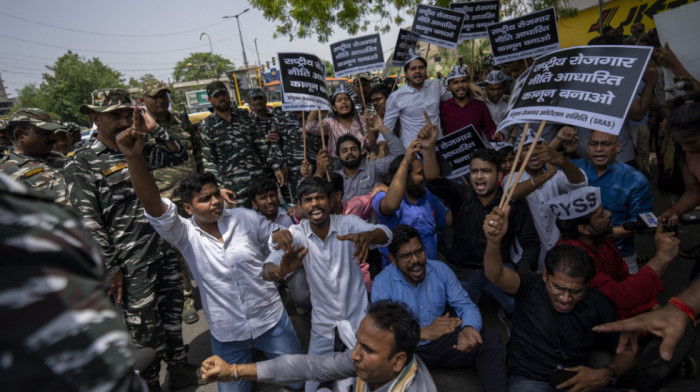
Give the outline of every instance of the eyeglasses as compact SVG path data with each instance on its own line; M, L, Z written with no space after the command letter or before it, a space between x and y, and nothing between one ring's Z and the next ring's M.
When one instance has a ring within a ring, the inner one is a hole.
M400 254L397 254L397 258L400 262L405 263L410 262L414 256L419 258L420 257L425 254L425 249L426 248L422 247L412 252Z
M593 141L589 141L588 143L588 147L594 148L598 148L600 146L607 149L618 143L610 141L599 142Z
M554 291L560 294L564 294L568 292L571 296L576 297L581 295L585 292L585 288L583 289L572 289L566 288L559 286L554 283L551 283L551 286ZM548 277L547 279L547 283L550 284L550 281Z

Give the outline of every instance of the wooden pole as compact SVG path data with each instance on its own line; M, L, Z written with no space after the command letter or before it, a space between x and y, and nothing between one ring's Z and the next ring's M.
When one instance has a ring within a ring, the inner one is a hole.
M474 64L475 60L474 49L474 40L471 40L471 52L470 71L470 82L473 83L474 79Z
M546 124L546 120L542 120L539 128L535 136L531 147L528 151L524 159L524 162L519 169L516 179L513 186L509 189L508 196L503 204L502 208L507 205L510 201L521 176L535 148L536 143L537 143ZM521 139L524 139L526 135L524 133ZM522 141L520 144L522 145Z
M325 151L326 145L324 135L324 130L322 120L322 114L320 106L317 107L318 113L319 121L321 132L322 143L322 147ZM327 170L326 173L326 177L328 182L330 182L331 181L329 172Z
M305 120L305 111L302 111L302 127L303 147L303 159L306 160L307 158L307 146L306 139Z
M511 170L508 177L508 182L504 188L505 190L499 203L499 208L503 209L504 202L509 192L509 184L512 184L516 168L519 162L519 159L525 137L529 129L530 124L527 122L522 133L520 141L516 151L515 152L514 164L512 165Z
M363 88L362 85L361 78L358 74L358 81L360 88L361 101L363 106L363 111L367 110L366 109L366 104L364 96ZM319 109L320 111L320 108Z

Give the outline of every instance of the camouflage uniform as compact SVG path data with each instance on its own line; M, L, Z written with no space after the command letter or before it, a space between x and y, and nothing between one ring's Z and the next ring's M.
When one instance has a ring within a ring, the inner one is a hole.
M182 340L182 326L181 315L183 302L181 276L177 253L160 238L145 218L144 211L133 190L123 154L108 147L98 139L93 139L80 148L68 160L64 171L68 196L93 237L102 248L107 271L111 275L121 269L124 275L123 301L126 321L131 337L137 346L150 347L170 365L187 363L187 349ZM185 150L159 125L151 135L156 143L145 144L144 153L150 169L168 166L181 165L187 158ZM151 368L141 373L142 377L148 381L159 378L160 361ZM128 99L107 95L102 102L104 107L131 106L126 104L118 105L111 101ZM165 145L167 140L179 146L177 152L171 152Z
M61 153L51 152L44 160L10 150L7 155L0 159L0 171L15 180L38 190L43 190L49 192L55 196L55 201L60 204L70 206L70 202L66 196L66 191L65 182L62 171L65 162L65 158Z
M248 193L250 186L254 180L264 177L264 167L268 165L273 171L280 170L283 163L281 153L278 146L274 144L268 147L268 143L246 113L233 108L231 108L231 122L225 120L215 112L204 120L201 131L203 164L204 171L212 172L221 187L235 192L237 205L247 207L251 206Z
M70 206L65 190L65 183L62 171L64 164L65 158L61 153L51 152L45 157L41 158L10 150L0 160L0 171L17 181L25 184L35 189L51 192L56 198L57 203ZM26 123L45 131L60 131L63 125L50 119L49 114L38 108L21 108L14 113L10 119L9 124Z
M169 110L167 122L163 122L153 116L157 123L168 131L172 136L176 138L187 152L188 158L184 165L154 169L152 173L160 193L161 197L170 199L176 205L181 216L187 216L180 198L173 193L183 179L196 172L202 172L200 135L196 127L191 124L188 117L174 111ZM177 252L183 276L183 294L184 298L183 317L186 323L193 323L199 320L194 306L195 300L191 274L184 260L177 250L173 246L173 251ZM147 79L141 86L142 95L154 96L163 90L167 90L166 86L156 79Z
M89 237L74 214L66 209L55 205L52 196L40 194L0 174L0 250L4 258L0 266L0 321L3 331L0 337L3 364L0 368L0 384L5 391L61 391L65 390L106 391L138 391L144 385L131 369L134 363L134 353L127 334L105 292L107 288L104 266L100 258L100 249Z
M300 171L301 164L304 158L303 135L301 130L302 124L300 119L290 112L282 112L273 115L278 124L277 132L279 137L279 143L286 166L289 168L289 175L288 182L292 189L294 198L289 200L296 200L296 194L297 186L301 178ZM322 144L320 136L306 132L307 152L306 160L315 165L316 155Z

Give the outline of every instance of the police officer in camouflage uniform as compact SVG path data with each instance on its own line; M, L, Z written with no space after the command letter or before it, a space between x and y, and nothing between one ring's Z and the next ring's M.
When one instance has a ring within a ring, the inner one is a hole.
M6 125L6 121L0 121L0 158L6 155L12 146L12 142L7 131Z
M66 186L62 171L64 164L65 158L62 154L51 151L56 140L55 133L62 129L63 125L56 121L52 120L48 113L40 109L34 108L21 108L12 115L8 124L7 129L14 147L0 161L0 171L17 181L25 184L33 188L50 192L56 197L57 203L70 206L66 193Z
M260 87L250 90L248 96L251 107L250 117L269 144L276 143L282 152L285 178L288 186L280 188L286 200L291 203L296 199L296 187L301 177L299 172L303 158L303 136L301 132L301 113L292 112L270 111L267 107L267 98L264 91ZM321 140L319 136L307 133L307 160L315 162L316 154L321 146Z
M219 81L215 81L207 85L208 99L214 109L214 113L203 121L201 136L203 163L204 171L213 173L222 188L222 192L228 200L235 202L237 206L251 207L249 195L249 188L253 180L264 176L264 166L272 169L279 185L284 187L284 175L281 169L283 164L281 153L277 144L268 145L266 140L251 121L248 115L231 106L231 97L225 85ZM227 191L232 191L235 199L232 199Z
M189 121L188 117L177 112L169 109L170 103L168 93L170 92L166 86L155 78L144 80L141 87L141 96L148 111L158 124L166 129L172 136L176 138L187 152L188 160L182 165L156 169L151 172L158 187L161 197L170 199L175 203L182 216L186 216L180 199L173 192L183 179L196 172L202 172L200 135L197 130ZM184 301L182 318L184 322L188 324L196 323L199 319L195 306L195 301L191 275L184 261L180 255L180 262L183 274Z
M146 145L144 154L150 169L180 165L187 160L187 154L178 141L148 115L133 107L128 93L123 89L93 91L93 104L80 106L81 113L88 114L97 127L97 137L78 149L67 161L65 172L68 195L95 240L101 245L110 279L110 292L117 302L123 302L125 319L131 337L137 346L154 348L161 359L167 362L171 390L198 384L197 367L187 362L187 348L182 339L182 307L183 303L181 272L177 255L155 232L144 216L144 211L132 188L124 156L116 147L116 134L133 127L141 132L149 133L154 142ZM160 390L159 380L160 360L141 374L152 390Z
M127 334L106 294L107 290L104 265L100 257L100 249L90 238L75 215L64 208L54 204L52 195L37 192L0 173L0 242L0 252L4 260L0 265L0 322L3 331L0 335L0 385L6 391L99 391L145 391L145 385L133 371L134 353Z

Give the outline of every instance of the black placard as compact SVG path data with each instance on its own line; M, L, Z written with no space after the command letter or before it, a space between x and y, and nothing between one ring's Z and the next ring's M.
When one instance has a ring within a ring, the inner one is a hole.
M500 0L489 0L487 1L465 2L450 3L450 9L464 13L465 17L459 39L459 41L469 40L488 37L486 26L498 22L499 20Z
M545 120L592 129L614 134L618 134L623 124L638 87L652 51L652 47L630 46L586 46L560 50L537 58L527 74L507 116L499 126L499 129L517 123Z
M372 71L384 68L384 58L379 34L365 35L367 36L353 38L340 41L330 45L332 58L336 77L344 77L359 73Z
M404 63L408 58L408 53L409 49L415 50L417 42L419 39L419 35L409 30L404 29L400 29L398 36L397 41L391 63L391 66L396 67L403 67Z
M415 33L419 35L421 40L427 42L454 50L458 43L464 17L463 13L445 8L425 5L418 5L411 30Z
M545 54L560 48L555 12L552 7L517 18L492 24L487 26L488 35L494 59L494 63L498 64Z
M330 106L326 87L325 66L318 57L312 54L295 52L293 53L288 52L286 53L278 53L282 89L283 101L282 110L287 111L316 110L319 106L324 110L330 110Z
M453 169L452 173L450 174L449 178L457 178L469 172L469 159L472 153L478 149L485 147L485 144L475 127L470 124L463 128L438 139L436 146L437 151L443 158L449 162Z

